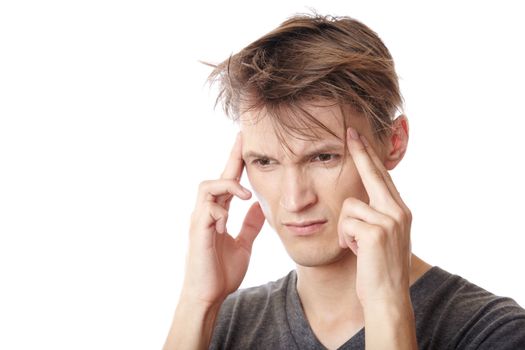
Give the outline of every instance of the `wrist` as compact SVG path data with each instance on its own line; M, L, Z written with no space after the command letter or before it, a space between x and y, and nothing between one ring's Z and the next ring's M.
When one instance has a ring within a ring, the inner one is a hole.
M401 297L394 299L387 299L377 300L373 302L371 301L365 306L363 308L364 317L372 319L377 317L385 319L398 320L410 318L413 318L414 316L412 305L409 297Z
M407 281L406 285L405 283L394 286L384 286L376 289L372 292L362 293L359 298L359 300L363 308L379 306L386 306L392 304L400 305L410 303L410 287Z
M208 310L216 308L221 306L225 299L227 295L223 296L222 294L218 293L207 293L203 294L202 291L198 291L192 290L188 288L183 287L179 295L179 299L178 304L190 305L190 307L194 307L198 310Z
M403 293L386 297L369 300L363 305L363 313L366 321L367 319L371 320L380 320L389 321L390 323L394 323L413 320L414 316L410 295L407 293Z
M366 308L363 308L365 323L367 349L382 349L386 347L392 349L417 349L417 343L414 312L412 306L409 295L403 295L396 298L377 300L368 304Z
M221 304L214 304L210 305L192 300L179 299L179 302L176 308L173 320L168 336L164 345L163 350L181 350L208 349L213 332L216 319L220 309Z
M221 306L223 302L207 302L196 299L190 298L185 298L181 297L178 302L176 312L192 314L209 317L217 313Z

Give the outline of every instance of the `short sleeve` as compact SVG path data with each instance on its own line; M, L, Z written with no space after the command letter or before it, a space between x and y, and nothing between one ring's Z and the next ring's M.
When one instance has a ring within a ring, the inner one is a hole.
M493 328L493 329L484 339L480 340L479 345L475 349L484 350L494 349L503 350L507 350L525 349L525 316L513 319L503 324Z

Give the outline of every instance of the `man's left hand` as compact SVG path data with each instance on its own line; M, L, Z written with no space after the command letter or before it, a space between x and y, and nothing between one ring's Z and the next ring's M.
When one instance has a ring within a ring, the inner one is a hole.
M411 254L410 233L412 214L401 198L388 172L372 147L363 136L359 137L355 129L349 128L347 132L347 142L350 153L369 197L368 204L356 198L350 197L345 200L341 210L338 225L339 245L344 248L349 247L357 257L356 286L357 295L364 309L371 304L395 302L401 298L409 298L409 283Z

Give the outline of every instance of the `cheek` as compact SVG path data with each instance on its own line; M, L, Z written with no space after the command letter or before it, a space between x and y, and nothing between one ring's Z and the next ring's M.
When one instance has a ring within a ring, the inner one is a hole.
M326 182L323 193L329 194L329 197L324 199L327 201L333 206L340 209L345 199L349 197L353 197L365 202L367 201L368 197L357 169L352 164L347 164L342 172L340 177L338 170L336 174L332 174L331 181Z

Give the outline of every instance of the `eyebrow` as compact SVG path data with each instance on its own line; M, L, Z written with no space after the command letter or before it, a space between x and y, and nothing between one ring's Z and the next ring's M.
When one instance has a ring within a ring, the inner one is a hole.
M339 145L332 144L328 145L323 145L301 156L300 157L301 161L308 160L314 156L320 154L335 152L341 152L343 146ZM275 160L276 159L264 153L260 153L253 151L248 151L244 153L242 158L246 160L253 158L259 158Z

